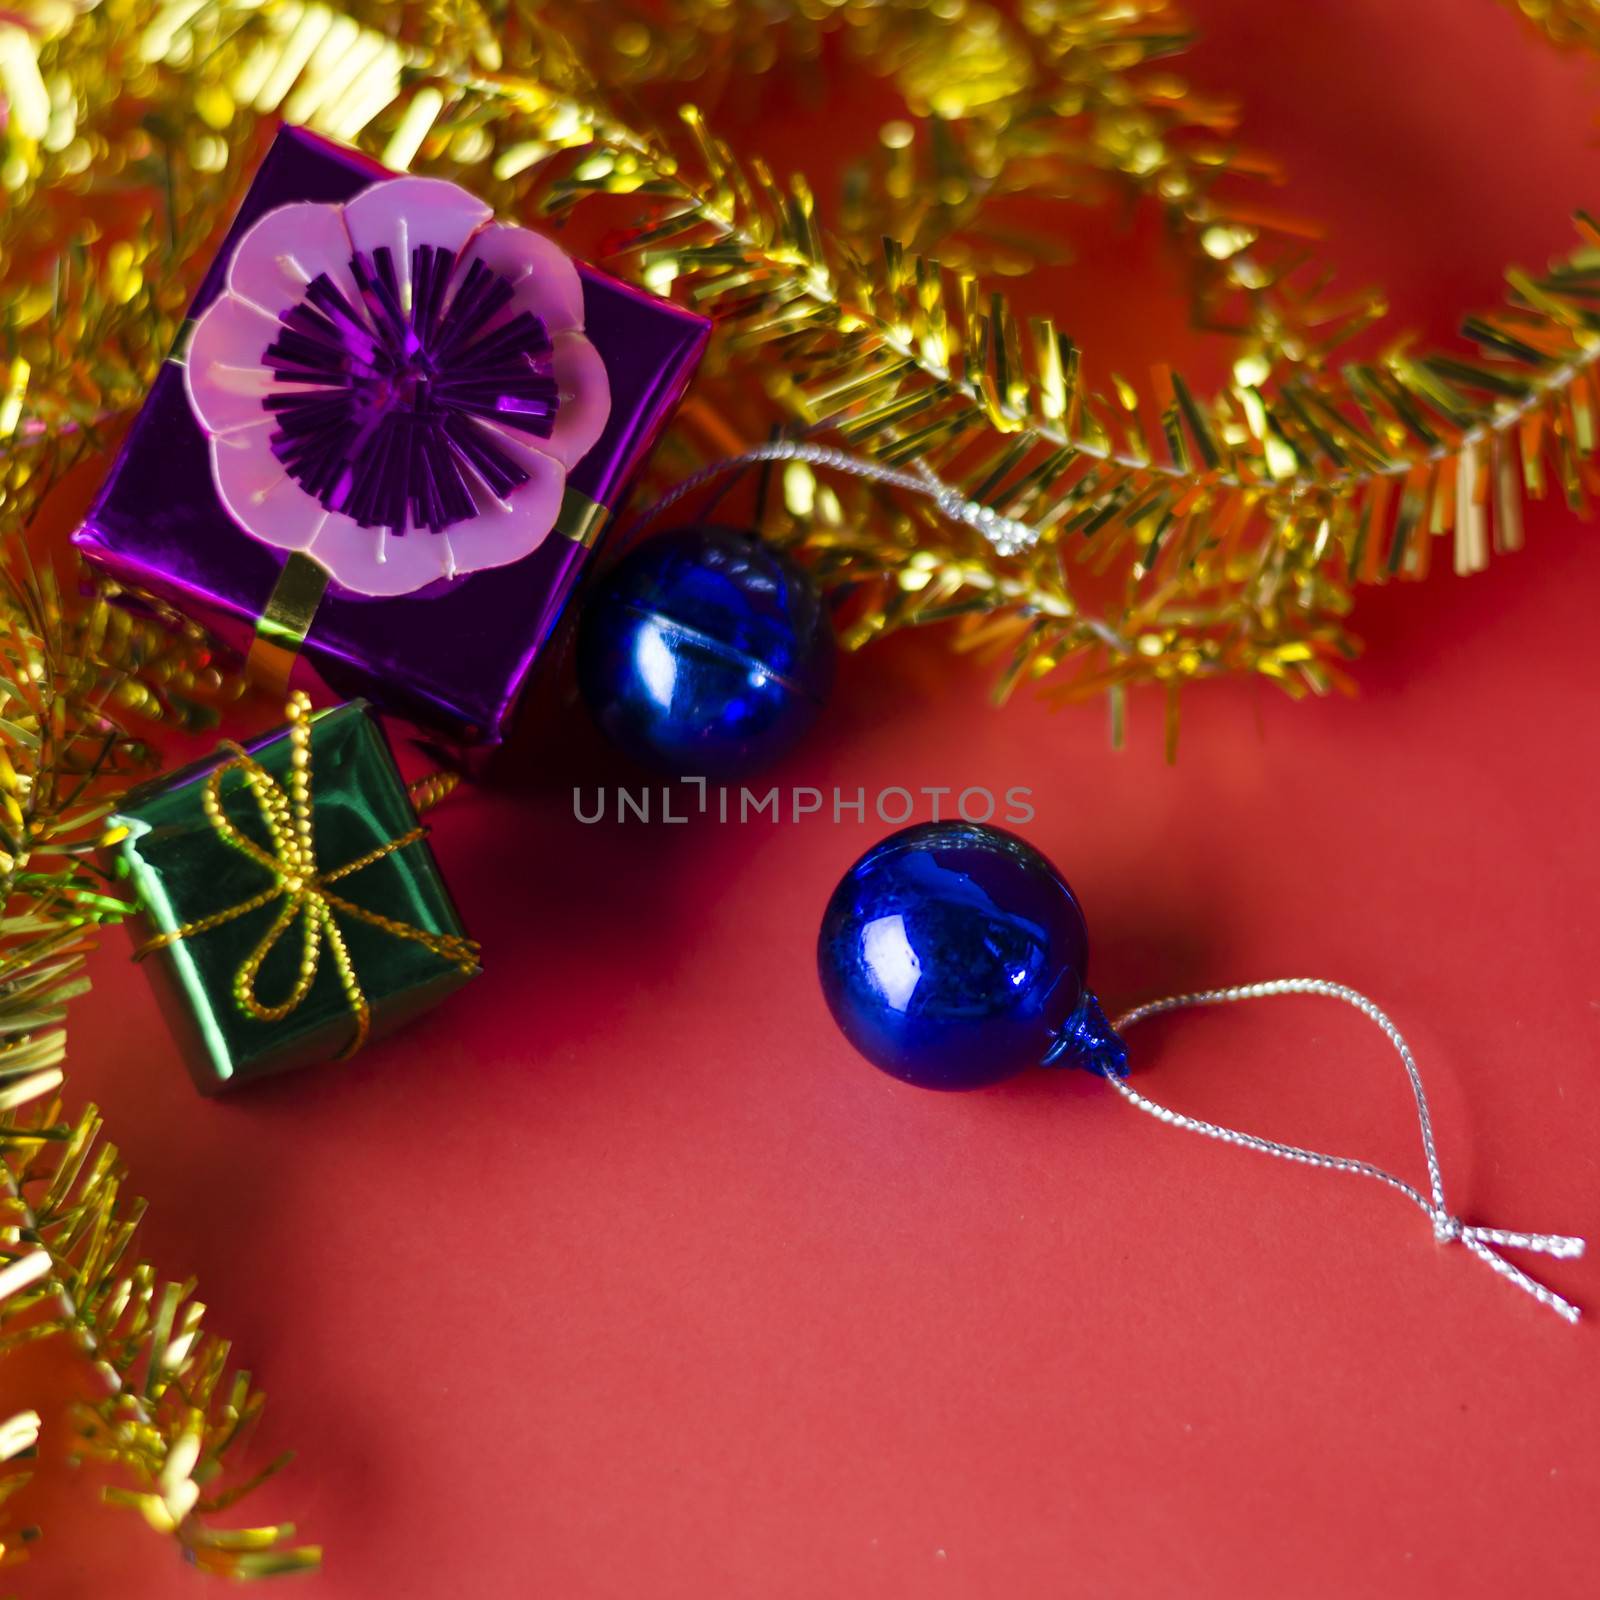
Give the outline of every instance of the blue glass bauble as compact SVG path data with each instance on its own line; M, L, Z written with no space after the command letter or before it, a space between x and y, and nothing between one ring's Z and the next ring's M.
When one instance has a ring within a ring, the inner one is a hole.
M860 1052L888 1074L924 1088L970 1089L998 1082L1034 1064L1069 1062L1120 1075L1126 1055L1085 984L1089 940L1083 914L1069 886L1045 857L1019 838L990 827L951 821L910 827L878 843L848 870L828 903L819 936L818 959L823 992L841 1029Z
M828 614L813 583L800 567L747 531L699 525L652 537L633 550L604 578L585 606L577 644L581 692L599 726L625 752L648 765L680 775L737 778L776 758L804 733L827 698L834 674L834 641Z

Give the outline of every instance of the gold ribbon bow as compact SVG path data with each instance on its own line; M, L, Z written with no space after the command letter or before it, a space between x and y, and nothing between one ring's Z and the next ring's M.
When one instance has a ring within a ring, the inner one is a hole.
M242 1011L259 1021L280 1022L300 1005L315 982L324 938L358 1027L354 1039L338 1056L345 1059L361 1048L370 1032L370 1008L350 957L338 917L349 917L417 943L468 973L476 968L479 946L459 935L434 933L374 912L332 892L328 887L423 838L427 829L418 826L331 871L319 871L314 840L310 753L310 700L303 691L292 692L286 710L292 749L287 791L239 745L223 745L235 753L209 775L201 801L208 821L224 842L260 865L272 876L273 884L238 904L155 937L138 949L134 959L216 928L281 899L283 903L275 919L235 974L232 995ZM299 972L286 998L274 1004L263 1003L254 990L258 971L274 947L298 918L304 926ZM226 815L222 801L222 780L237 770L258 803L271 839L270 852L240 832Z

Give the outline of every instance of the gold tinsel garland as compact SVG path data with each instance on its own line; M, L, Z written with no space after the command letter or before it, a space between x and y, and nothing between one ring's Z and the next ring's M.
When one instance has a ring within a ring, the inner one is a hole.
M829 433L887 462L923 461L970 495L1039 530L1035 546L1012 556L875 491L837 491L790 467L782 526L828 581L848 586L854 644L903 625L961 618L960 645L1001 654L1000 689L1054 672L1063 697L1109 692L1116 716L1127 684L1165 685L1172 738L1179 686L1207 674L1255 672L1298 694L1337 682L1354 585L1425 572L1434 536L1449 535L1461 572L1521 543L1520 503L1552 477L1575 507L1593 488L1600 237L1582 216L1578 252L1543 275L1510 274L1508 303L1465 324L1476 353L1419 354L1398 342L1377 360L1335 367L1335 351L1383 312L1379 295L1332 296L1306 256L1307 228L1261 203L1257 186L1276 169L1239 148L1233 110L1195 95L1166 68L1190 32L1170 0L1025 0L1005 10L973 0L603 0L100 0L34 0L0 19L3 364L0 368L0 647L6 659L0 742L4 906L0 950L0 1338L67 1335L88 1358L83 1449L121 1469L117 1490L205 1565L242 1575L308 1564L281 1528L217 1534L206 1521L250 1485L220 1489L224 1453L260 1402L200 1326L190 1287L164 1286L129 1254L138 1211L92 1109L67 1119L60 1103L64 1016L99 921L119 914L83 863L99 815L149 756L125 732L130 714L182 717L219 686L202 640L171 618L134 622L99 596L75 609L29 566L21 534L46 491L139 404L274 114L355 142L391 163L457 178L512 215L604 203L623 215L623 270L719 318L707 400L745 418L753 388L771 398L770 423ZM1172 371L1091 393L1071 330L1015 316L986 281L1023 272L1056 246L995 220L1016 195L1068 207L1124 198L1159 207L1184 262L1195 320L1235 337L1234 382L1205 398ZM833 47L891 84L905 108L829 197L732 149L682 100L764 72L817 73ZM1508 0L1558 44L1600 44L1588 0ZM0 1502L16 1487L40 1422L30 1411L0 1425ZM752 443L721 418L710 431L718 441ZM701 449L685 427L663 457Z
M230 691L200 631L169 616L138 620L100 596L65 608L49 570L35 571L19 533L12 530L0 561L0 644L4 703L0 713L0 1069L0 1353L43 1337L64 1336L85 1359L84 1385L71 1422L75 1452L113 1469L107 1499L136 1507L154 1527L174 1535L200 1568L245 1577L314 1563L316 1551L285 1548L289 1528L218 1529L209 1521L273 1469L243 1480L227 1476L227 1453L261 1407L247 1375L230 1369L228 1344L203 1331L192 1284L163 1283L133 1252L143 1204L124 1192L124 1168L92 1105L69 1118L62 1101L66 1006L89 987L83 967L99 926L125 911L91 867L91 854L114 796L154 765L153 751L128 733L130 716L194 724L215 716L206 707ZM0 1482L0 1499L21 1485L42 1421L30 1410L0 1423L0 1459L12 1465ZM24 505L43 497L66 451L50 462L29 451L31 477L11 490ZM0 1544L0 1560L17 1559L22 1550Z
M138 1508L153 1526L176 1537L198 1567L243 1577L314 1563L316 1551L285 1548L291 1528L218 1529L210 1522L277 1465L244 1480L228 1478L226 1455L262 1405L246 1374L230 1370L228 1344L203 1331L192 1284L164 1283L133 1254L143 1203L124 1193L124 1168L92 1105L68 1118L62 1100L66 1005L89 987L83 967L99 926L125 911L92 869L90 856L114 796L153 765L153 753L126 731L129 712L194 722L227 687L199 631L174 619L135 620L100 596L67 610L49 573L34 571L15 532L0 571L0 657L4 664L4 709L0 719L0 861L5 899L0 925L0 1352L43 1337L65 1336L85 1359L84 1391L71 1419L75 1452L113 1469L106 1498ZM0 1426L7 1461L31 1451L41 1423L37 1412L24 1412ZM14 1469L0 1484L9 1492L23 1476Z

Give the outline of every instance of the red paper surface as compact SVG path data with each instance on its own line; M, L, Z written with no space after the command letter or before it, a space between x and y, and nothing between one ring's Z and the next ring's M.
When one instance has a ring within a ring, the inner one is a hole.
M1499 1280L1378 1186L1274 1163L1156 1126L1084 1076L1040 1074L967 1098L908 1090L856 1060L833 1029L814 984L814 927L837 874L883 830L870 821L581 827L569 786L621 777L573 709L546 727L519 790L461 796L436 816L435 845L488 970L449 1006L355 1061L218 1103L194 1095L119 934L70 1025L73 1093L99 1101L151 1207L145 1248L169 1275L187 1273L272 1397L256 1451L296 1446L300 1460L244 1511L293 1517L329 1554L302 1600L940 1597L1590 1595L1600 1462L1600 1276L1591 1262L1527 1264L1592 1313L1576 1332ZM1430 1088L1450 1201L1468 1221L1600 1236L1595 650L1600 538L1555 506L1530 517L1527 550L1466 581L1448 574L1362 596L1362 697L1294 706L1265 686L1210 686L1186 699L1181 763L1162 764L1159 701L1134 699L1128 752L1112 755L1099 708L1052 715L1026 695L995 712L981 672L912 637L848 661L827 723L773 781L822 787L1029 786L1038 817L1023 831L1071 877L1092 922L1094 984L1112 1008L1173 989L1293 974L1328 975L1374 994L1410 1036ZM1330 218L1344 276L1388 283L1403 314L1442 334L1460 310L1494 298L1500 264L1564 247L1566 210L1596 196L1590 68L1552 56L1493 5L1196 3L1213 34L1195 73L1247 97L1252 140L1286 155L1296 178L1285 207ZM1414 1119L1398 1064L1378 1034L1331 1001L1285 1000L1141 1028L1132 1040L1147 1092L1199 1115L1367 1158L1423 1181ZM135 1516L97 1506L89 1479L48 1467L26 1504L47 1538L10 1585L22 1595L175 1600L205 1587ZM1114 308L1062 323L1136 368L1181 337L1151 220L1092 229L1095 254L1052 281L1068 305ZM72 1360L43 1348L0 1365L0 1410L72 1394ZM807 140L826 117L777 105ZM64 1448L47 1404L47 1460Z

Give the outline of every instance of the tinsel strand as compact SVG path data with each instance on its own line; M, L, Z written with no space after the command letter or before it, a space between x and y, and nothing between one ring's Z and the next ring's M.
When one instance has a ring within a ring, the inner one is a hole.
M849 56L900 91L907 114L883 127L875 155L848 164L834 226L841 243L871 253L885 235L910 252L936 253L952 270L1021 272L1060 251L1064 207L1126 196L1159 204L1187 268L1196 322L1238 336L1258 362L1317 360L1383 313L1383 299L1373 290L1331 299L1320 282L1303 291L1291 283L1319 229L1263 203L1251 190L1283 178L1276 163L1239 145L1235 107L1194 91L1165 66L1194 40L1192 24L1174 0L1040 0L1005 10L975 2L932 6L921 0L769 0L758 6L729 7L716 0L676 0L652 9L564 6L559 13L563 39L589 67L583 86L644 95L647 107L669 109L689 95L713 112L719 87L785 68L802 77L829 37L842 36ZM997 233L983 225L995 200L1021 196L1056 224L1054 239L1011 221Z
M0 655L4 660L4 716L0 718L0 1297L0 1353L41 1338L62 1337L83 1357L83 1391L69 1433L77 1452L107 1463L121 1480L106 1490L107 1499L134 1506L204 1569L245 1577L315 1565L318 1551L291 1546L291 1527L216 1529L210 1522L264 1475L230 1481L227 1457L263 1403L245 1374L231 1370L228 1344L203 1331L192 1285L165 1283L132 1253L144 1204L125 1193L125 1170L93 1107L69 1119L63 1106L67 1008L89 988L84 964L101 923L119 920L129 909L91 868L92 853L115 795L152 765L151 751L128 734L120 718L132 710L196 719L204 712L195 695L228 690L196 629L133 619L94 596L80 608L65 607L49 572L34 571L19 530L9 525L0 544ZM1 1461L32 1452L41 1420L29 1410L0 1428ZM0 1478L5 1495L23 1482L16 1470ZM41 477L29 491L42 497L51 485Z

